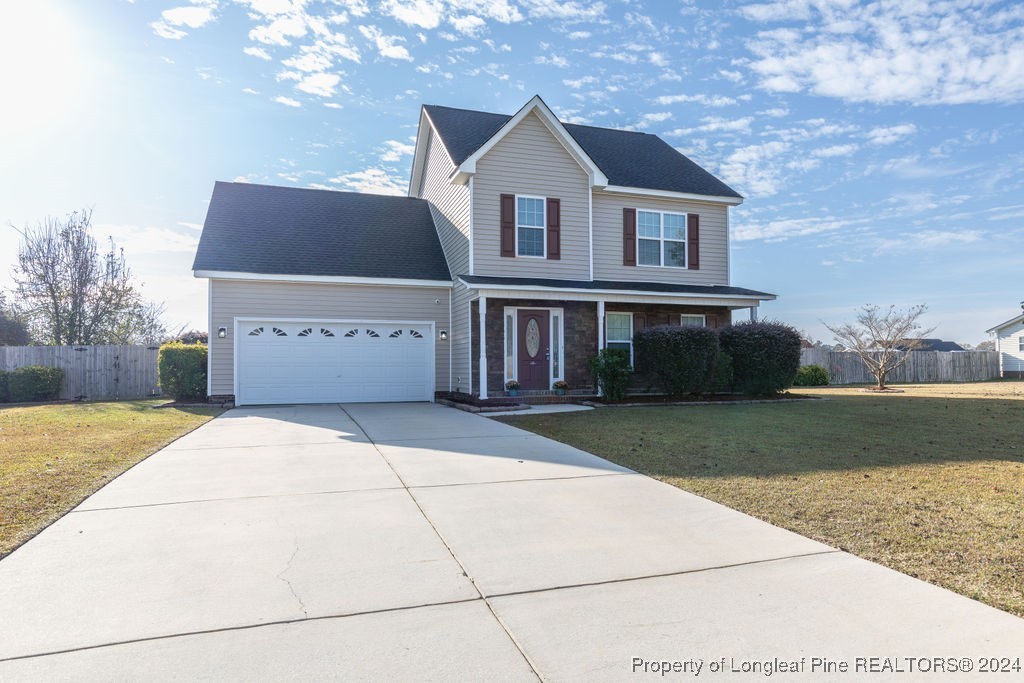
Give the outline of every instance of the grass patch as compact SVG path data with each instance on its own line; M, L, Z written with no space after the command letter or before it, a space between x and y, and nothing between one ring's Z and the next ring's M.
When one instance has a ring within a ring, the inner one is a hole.
M800 393L824 397L830 400L772 404L611 408L575 413L504 417L504 421L580 448L764 520L1024 617L1024 477L1024 443L1020 438L1024 407L1024 381L957 385L900 385L905 394L870 395L856 388L799 389Z
M56 404L0 408L0 557L4 556L70 510L103 485L152 453L222 412L216 408L151 409L162 401L135 401Z

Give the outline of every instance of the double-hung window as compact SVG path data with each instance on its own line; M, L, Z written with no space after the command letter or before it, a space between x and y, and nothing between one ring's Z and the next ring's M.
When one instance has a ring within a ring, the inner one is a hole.
M683 327L702 327L706 326L706 319L704 314L680 314L680 325Z
M1018 345L1019 351L1020 351L1024 352L1024 335L1022 335L1022 336L1018 338Z
M633 318L632 313L606 313L606 349L620 350L626 353L631 363L633 362L633 347L632 336Z
M687 267L687 214L637 210L637 265L683 268Z
M545 207L545 199L540 197L516 196L516 255L523 256L545 257L545 228L546 224Z

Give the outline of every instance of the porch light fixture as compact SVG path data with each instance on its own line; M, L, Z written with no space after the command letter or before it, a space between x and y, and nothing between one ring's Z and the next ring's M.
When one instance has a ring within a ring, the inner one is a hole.
M447 330L446 330L441 329L439 333L439 337L441 341L446 341L448 338L448 334Z
M226 338L227 334L227 330L226 327L222 326L217 329L218 330L217 334L218 338L222 339Z

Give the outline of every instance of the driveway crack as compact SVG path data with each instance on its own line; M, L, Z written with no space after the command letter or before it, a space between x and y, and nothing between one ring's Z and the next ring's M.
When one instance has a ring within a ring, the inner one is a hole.
M287 562L283 570L276 575L277 578L285 583L288 587L290 592L298 603L303 614L307 619L309 616L305 604L295 590L294 586L291 581L285 578L285 574L290 570L293 562L299 551L298 535L293 528L294 540L294 547L292 553Z

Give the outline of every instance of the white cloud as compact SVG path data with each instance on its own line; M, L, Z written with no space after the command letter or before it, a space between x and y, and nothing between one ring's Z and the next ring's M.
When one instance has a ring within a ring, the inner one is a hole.
M751 195L768 196L778 193L781 184L783 164L776 158L790 150L789 143L778 141L769 142L741 147L730 153L719 166L719 173L726 183Z
M721 132L749 132L753 117L748 116L735 119L728 119L720 117L703 117L701 125L696 127L675 129L665 134L674 136L691 135L694 133Z
M299 90L311 94L323 97L330 97L335 94L340 78L337 74L331 73L317 73L304 77L295 87Z
M681 94L677 95L658 96L655 101L658 105L668 105L680 103L695 103L711 107L722 107L736 104L737 100L733 98L725 96L700 94L692 95Z
M573 31L566 36L571 40L581 40L586 39L591 37L591 32L587 31Z
M643 114L640 119L634 126L639 129L644 129L655 123L660 123L672 118L672 112L653 112Z
M982 240L985 236L984 232L977 230L960 230L954 231L925 230L915 233L906 233L896 237L887 237L876 239L876 253L889 253L907 251L919 251L925 249L940 249L951 246L957 246Z
M204 2L197 5L177 7L165 10L161 14L160 20L149 24L156 35L168 39L180 39L188 33L180 28L185 27L194 29L201 27L215 19L214 11L216 7L216 3L208 4Z
M391 163L400 161L403 156L409 156L413 154L415 150L415 145L394 140L389 140L385 142L385 149L380 158L382 162L389 162Z
M441 23L444 16L444 3L437 0L385 0L382 4L381 8L384 13L407 25L428 29L436 29Z
M264 48L258 47L250 46L243 49L243 53L247 55L256 57L263 60L268 61L272 59L269 53Z
M260 92L252 88L247 87L242 89L242 92L247 94L254 95L258 95L261 93Z
M599 82L597 78L593 76L585 76L578 79L563 79L562 84L572 89L579 89L584 86Z
M554 66L560 68L564 68L569 66L569 62L563 56L556 54L552 54L547 56L539 55L534 59L534 63L538 64Z
M270 24L258 26L249 32L249 38L258 42L271 45L287 46L291 45L291 39L305 36L307 32L306 20L300 15L288 15L273 19Z
M381 56L387 58L412 61L412 57L406 48L398 43L404 42L404 38L397 36L389 36L384 34L380 29L375 26L359 26L359 30L362 35L373 43Z
M301 107L301 103L299 101L283 96L280 96L273 98L273 101L290 107Z
M831 158L851 155L859 149L858 145L854 144L843 144L841 145L835 145L816 149L811 152L813 156L821 158Z
M335 102L325 102L324 105L325 107L333 109L341 109L344 107L340 104Z
M486 26L486 22L480 17L473 15L468 15L461 17L454 17L449 21L457 31L468 36L475 37L479 35Z
M521 4L531 18L552 19L558 19L570 21L596 21L605 15L606 5L602 2L591 3L563 2L556 0L521 0Z
M868 131L865 135L872 144L881 145L885 145L894 143L916 132L916 125L912 124L904 124L888 127L878 127Z
M405 195L407 189L405 179L391 176L385 170L378 168L369 168L364 170L341 175L337 177L329 179L329 182L340 186L346 189L366 193L393 195Z
M786 0L745 7L742 11L749 19L762 22L799 20L801 30L787 28L761 31L746 44L754 56L748 66L759 76L761 88L780 92L805 92L857 102L930 104L1013 103L1024 101L1024 25L1019 12L994 11L990 2L870 2L862 4L844 0L840 4Z
M198 244L199 236L194 230L200 230L202 226L187 225L193 230L186 232L162 227L112 224L96 224L97 233L112 237L117 246L124 249L128 257L139 254L160 254L170 252L194 252Z
M831 216L823 217L789 218L761 221L750 221L738 220L731 235L734 241L739 242L755 240L776 241L782 241L793 238L826 233L836 232L847 229L862 221L842 219Z

